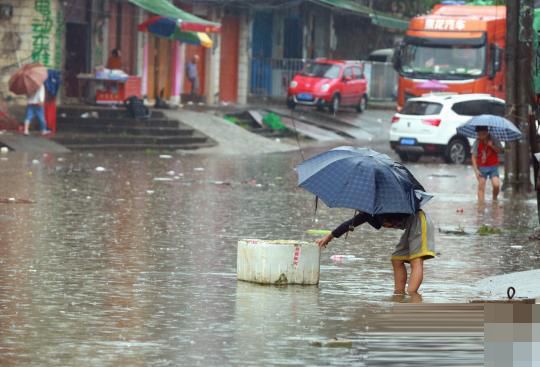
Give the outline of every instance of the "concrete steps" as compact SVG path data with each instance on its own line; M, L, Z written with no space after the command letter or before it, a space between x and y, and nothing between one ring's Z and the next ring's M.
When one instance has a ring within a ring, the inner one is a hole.
M196 130L176 120L167 118L162 111L153 110L150 117L145 119L135 119L130 117L124 108L107 108L95 106L67 106L58 108L57 119L57 133L50 139L73 150L79 149L114 150L139 150L143 149L162 150L196 149L215 145L214 141Z

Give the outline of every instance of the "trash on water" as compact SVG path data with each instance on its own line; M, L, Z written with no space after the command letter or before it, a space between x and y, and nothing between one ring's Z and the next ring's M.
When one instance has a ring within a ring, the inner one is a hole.
M5 154L7 154L9 152L9 148L4 146L5 147L1 147L0 149L0 153Z
M106 171L106 168L102 167L103 166L99 166L94 169L98 172L102 172Z
M205 170L205 169L201 167L197 167L192 170L196 171L201 172Z
M455 227L440 227L439 229L439 233L447 234L462 235L466 235L471 234L466 231L465 228L460 225L461 226Z
M154 194L155 191L153 190L146 190L146 193L150 195Z
M90 117L90 114L87 112L80 115L81 118L85 118L85 119Z
M176 175L175 174L175 171L171 170L172 171L168 171L167 174L167 175L172 176Z
M173 178L167 177L156 177L152 180L157 181L173 181Z
M170 155L163 154L159 156L159 158L164 159L172 159L172 156Z
M352 348L352 340L335 338L330 340L322 341L315 341L311 342L311 346L320 347L341 348Z
M230 182L220 181L211 181L212 184L216 185L220 185L231 186L231 183Z
M308 229L307 231L306 229L306 234L311 235L315 235L317 236L322 235L326 235L331 233L331 231L330 230L316 229Z
M499 228L494 227L484 224L478 228L477 233L478 234L481 236L485 236L489 235L500 234L502 233L502 230Z
M35 159L33 161L32 159L32 164L38 164L41 162L39 160Z
M523 246L519 245L511 245L510 248L518 250L523 249Z
M354 260L359 259L355 257L357 256L351 255L333 255L329 258L333 261L338 262Z

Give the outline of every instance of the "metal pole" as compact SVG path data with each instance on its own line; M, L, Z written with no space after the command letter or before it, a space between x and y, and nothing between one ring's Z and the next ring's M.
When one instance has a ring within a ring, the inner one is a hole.
M516 88L516 62L518 24L517 20L519 0L508 0L506 7L507 14L506 15L507 22L506 43L505 57L506 65L506 86L505 90L506 96L506 117L512 121L515 121L516 107L516 98L515 94ZM510 188L513 192L515 189L515 183L517 174L516 155L516 143L507 143L505 151L505 162L504 166L505 173L503 185L503 190Z
M521 0L519 9L518 52L516 65L517 75L517 81L516 94L518 117L517 125L522 133L523 137L519 142L518 159L518 191L522 193L530 191L531 187L530 180L530 156L529 125L532 112L532 106L534 102L533 95L533 80L532 75L533 66L532 62L533 58L533 18L534 0Z

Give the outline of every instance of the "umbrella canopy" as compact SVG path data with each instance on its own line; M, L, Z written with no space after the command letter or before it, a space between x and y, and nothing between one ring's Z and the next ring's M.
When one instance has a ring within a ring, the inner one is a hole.
M417 85L417 88L426 90L437 91L442 91L447 90L449 89L448 85L444 84L437 80L428 80Z
M18 95L26 95L30 96L36 93L48 77L48 72L47 68L40 64L29 64L25 65L14 73L11 77L8 83L10 91Z
M510 121L502 117L494 115L480 115L472 118L462 125L457 128L457 132L460 134L470 138L476 138L477 134L475 130L477 126L486 126L491 136L492 136L501 141L508 141L519 140L522 135L519 129Z
M394 161L388 156L366 148L359 148L344 146L333 149L310 158L297 166L298 180L298 185L317 196L329 207L349 208L361 211L372 215L390 213L399 213L412 214L418 211L422 205L432 197L424 192L424 188L404 166Z
M208 48L212 47L212 41L208 35L202 31L198 31L196 30L201 29L216 31L217 27L202 26L192 22L188 23L178 19L167 17L155 16L138 25L138 31L147 32L163 38L174 39L185 43L204 46Z

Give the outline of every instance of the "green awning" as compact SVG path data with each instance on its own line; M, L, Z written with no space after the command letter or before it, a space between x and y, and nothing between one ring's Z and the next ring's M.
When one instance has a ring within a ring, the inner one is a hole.
M373 24L383 27L392 29L403 30L403 31L407 30L409 25L409 21L403 19L385 15L377 14L374 13L370 15Z
M219 23L211 22L202 18L196 16L178 8L168 1L166 0L129 0L129 2L147 11L161 16L175 18L182 20L186 22L194 22L202 24L207 24L210 26L218 27L221 25Z
M387 13L376 11L369 7L364 5L361 5L351 0L309 0L315 3L345 11L365 16L370 17L373 24L383 27L400 30L406 30L409 24L409 20L397 17Z

